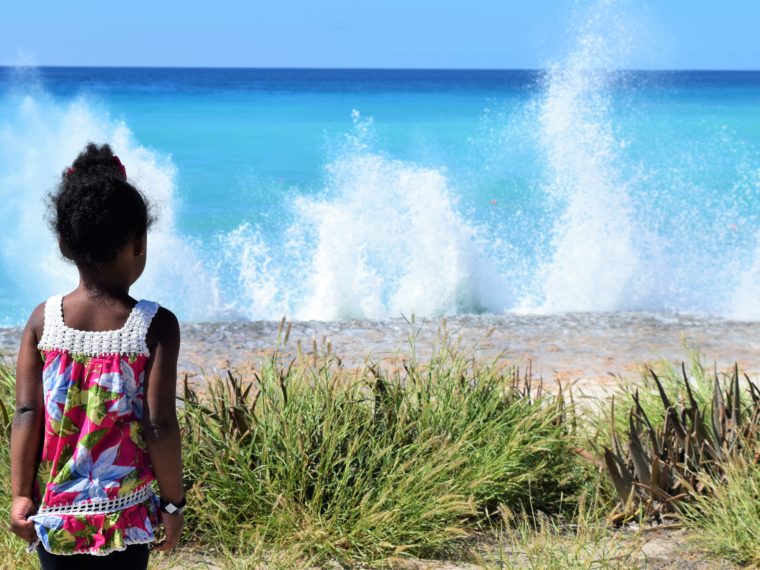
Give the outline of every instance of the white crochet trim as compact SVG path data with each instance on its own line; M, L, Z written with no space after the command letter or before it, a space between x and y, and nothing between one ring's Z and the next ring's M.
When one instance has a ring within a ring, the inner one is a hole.
M65 350L73 354L93 356L117 354L122 355L142 355L149 356L149 350L146 343L146 335L151 322L159 307L157 303L145 300L141 300L134 306L125 323L120 329L108 331L85 331L71 328L64 324L62 306L63 295L57 295L49 298L45 305L43 334L37 348L41 350Z
M156 497L151 485L147 484L125 496L109 500L99 500L49 507L42 507L35 515L29 516L28 520L34 521L36 515L87 515L106 514L123 510L129 507L141 504L150 498ZM121 551L131 544L143 544L155 542L155 535L146 540L124 540L125 547L105 550L90 550L82 552L61 552L53 554L60 555L89 554L97 556L103 556L115 551ZM41 542L39 535L27 548L27 552L32 553Z
M113 499L97 500L40 508L37 514L42 515L58 514L75 515L82 515L105 514L125 509L126 508L143 502L154 495L151 485L144 485L141 488L121 497Z

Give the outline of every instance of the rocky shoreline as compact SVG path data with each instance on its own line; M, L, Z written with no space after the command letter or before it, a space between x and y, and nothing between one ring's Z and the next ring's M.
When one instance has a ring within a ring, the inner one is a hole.
M409 354L410 338L414 337L417 352L423 357L429 353L437 335L444 326L449 335L479 357L494 357L501 353L521 367L531 365L534 376L573 384L592 394L603 392L622 378L634 378L643 364L661 359L677 362L689 356L686 347L699 349L707 363L723 368L737 362L750 373L760 370L760 323L730 321L713 317L635 313L579 313L558 315L464 315L438 319L420 319L413 323L403 318L385 320L293 321L285 353L295 354L299 343L305 353L311 352L314 341L320 346L329 344L347 367L359 367L368 359L381 364L390 363L397 354ZM182 347L179 364L180 374L189 376L195 385L202 384L205 376L223 373L228 369L246 369L275 348L280 323L276 321L253 321L249 322L188 323L182 325ZM0 355L15 360L21 328L1 328L0 333Z

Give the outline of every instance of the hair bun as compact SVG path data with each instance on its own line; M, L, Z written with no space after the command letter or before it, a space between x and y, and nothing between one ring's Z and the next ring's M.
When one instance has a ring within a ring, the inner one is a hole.
M118 156L114 155L111 148L107 143L99 147L93 143L89 143L85 149L77 158L72 165L65 170L64 177L95 174L101 176L114 175L123 180L127 180L126 169Z
M50 195L49 202L51 208L50 223L58 237L61 254L78 265L96 267L113 260L132 237L142 235L150 226L153 221L147 202L142 194L127 179L124 166L108 145L97 146L91 142L85 149L63 173L56 191Z

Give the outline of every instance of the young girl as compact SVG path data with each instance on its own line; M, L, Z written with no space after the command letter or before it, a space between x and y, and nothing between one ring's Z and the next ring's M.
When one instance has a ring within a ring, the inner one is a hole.
M154 549L165 551L177 545L183 524L184 501L179 430L175 407L176 369L180 340L177 317L154 302L131 298L128 290L145 269L147 247L146 234L152 220L142 194L127 181L125 168L107 145L89 144L62 176L57 190L50 196L51 218L62 255L76 264L80 278L78 287L67 295L51 297L34 310L24 330L17 363L16 406L11 439L12 499L10 529L37 550L43 570L70 568L145 569L157 524L164 523L166 539ZM161 499L154 494L151 482L156 479Z

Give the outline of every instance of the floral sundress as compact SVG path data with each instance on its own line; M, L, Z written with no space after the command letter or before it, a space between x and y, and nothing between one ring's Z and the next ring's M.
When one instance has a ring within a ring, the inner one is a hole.
M143 436L142 422L146 365L150 355L145 340L148 328L159 304L143 300L137 302L122 329L100 332L75 330L63 324L62 296L55 296L46 301L44 329L38 348L44 361L43 376L45 414L44 437L35 485L35 498L39 509L32 518L38 539L28 548L32 552L38 543L52 554L87 554L102 555L124 549L130 544L154 542L154 531L160 520L158 501L151 486L154 476Z

